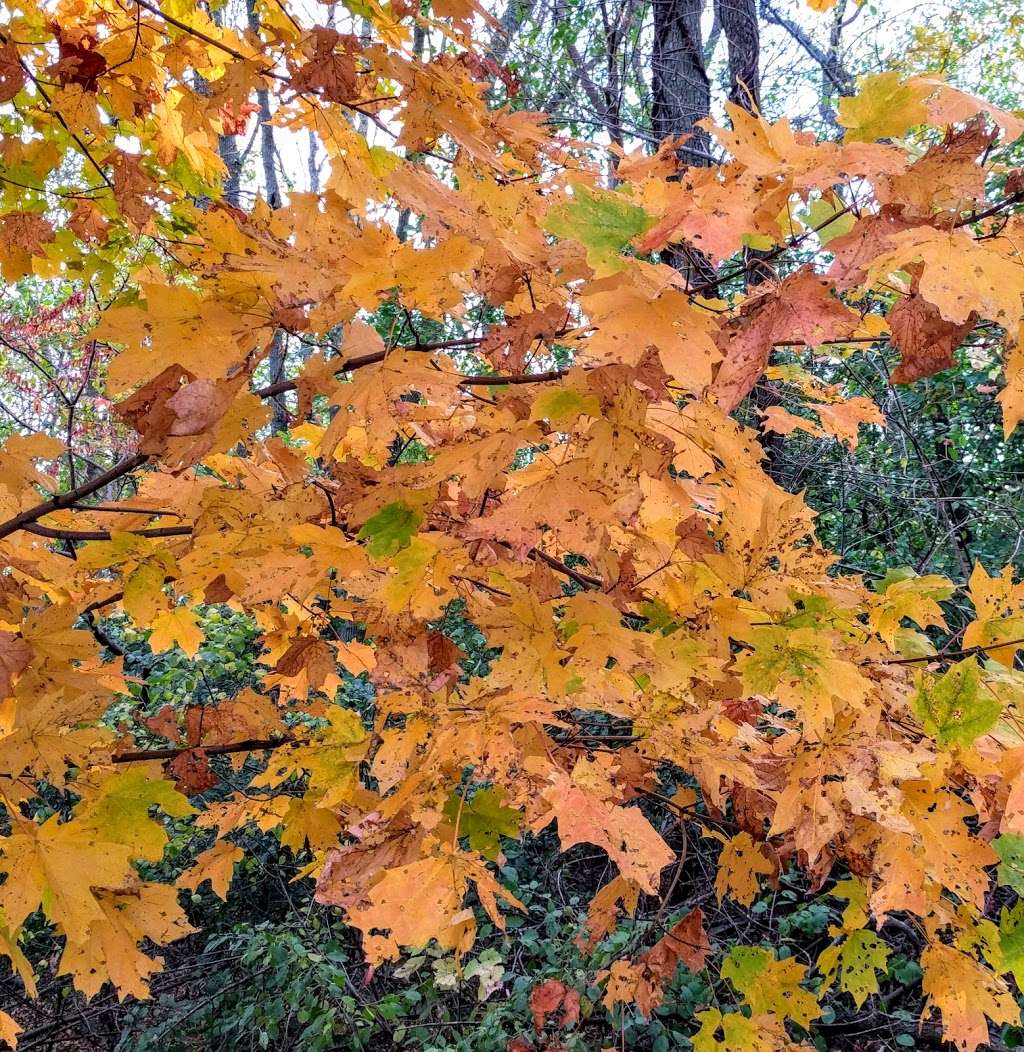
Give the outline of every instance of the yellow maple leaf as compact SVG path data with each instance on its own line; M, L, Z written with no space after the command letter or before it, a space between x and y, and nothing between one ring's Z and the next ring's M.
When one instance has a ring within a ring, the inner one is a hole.
M922 988L926 999L925 1014L934 1009L941 1013L944 1036L956 1045L961 1052L972 1052L989 1041L988 1018L997 1024L1017 1025L1020 1020L1020 1010L1005 981L984 967L971 955L949 945L933 942L928 945L920 958L923 971Z
M911 127L928 121L928 111L923 101L931 94L931 88L915 79L903 81L898 73L890 71L861 78L858 83L858 94L839 99L837 121L847 129L846 140L852 142L873 142L879 139L903 136Z
M164 652L177 644L190 659L195 657L205 637L199 626L199 619L194 611L185 606L176 606L157 614L150 624L152 629L148 641L153 652Z
M746 831L737 834L728 840L720 853L715 887L720 901L727 895L743 906L750 906L759 891L758 876L771 876L776 869Z

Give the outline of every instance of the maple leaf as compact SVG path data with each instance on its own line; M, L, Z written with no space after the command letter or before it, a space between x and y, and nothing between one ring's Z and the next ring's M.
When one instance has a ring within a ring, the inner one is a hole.
M0 631L0 696L6 697L10 695L15 680L28 665L32 655L31 649L24 640L10 632Z
M806 975L806 968L792 958L778 960L772 951L758 947L734 946L722 964L721 976L731 981L755 1014L772 1013L782 1018L789 1018L805 1028L822 1014L814 995L799 985Z
M776 344L791 341L809 346L851 335L859 325L859 317L831 294L829 281L807 268L802 268L774 288L760 292L745 302L736 321L723 330L718 342L724 359L710 389L724 410L730 411L738 406L765 370L771 350Z
M865 396L856 396L833 404L818 404L809 407L818 417L825 432L840 440L851 450L858 446L860 426L866 424L885 427L885 417L874 401Z
M832 698L848 705L861 706L872 686L853 664L834 655L825 635L810 627L789 630L781 627L756 629L750 636L754 650L739 661L745 687L750 693L761 693L776 697L783 706L794 710L817 733L831 722L833 715L824 699Z
M307 91L319 91L327 100L345 103L358 96L357 57L361 49L358 38L323 26L315 26L300 47L309 56L307 62L292 72L290 86L298 92Z
M911 127L928 121L928 111L923 101L931 94L931 88L914 79L902 81L898 72L886 72L861 78L858 83L858 95L841 98L838 105L837 122L847 129L846 136L847 141L871 142L880 139L903 136Z
M219 840L212 846L197 856L192 866L184 872L177 882L178 887L195 890L206 881L210 881L211 888L217 896L225 900L233 876L235 864L245 856L242 849L226 840Z
M400 946L419 948L434 940L443 948L463 952L472 944L475 927L471 912L463 910L463 900L471 882L475 885L482 904L496 926L503 930L506 924L495 902L500 898L516 909L525 909L513 895L494 881L478 855L443 853L385 871L369 892L370 905L351 908L347 911L350 922L364 933L364 951L369 961L376 963L398 957ZM325 893L318 889L318 897Z
M939 745L945 747L952 743L967 746L992 729L1002 712L1002 701L984 685L979 663L972 657L953 665L939 677L928 682L928 676L923 676L913 705L927 733L934 734Z
M14 434L4 441L0 458L0 486L19 496L23 490L33 485L38 485L50 488L55 483L38 470L34 463L35 459L55 459L65 450L62 442L42 434L26 436Z
M14 211L0 215L0 236L3 240L3 251L0 255L0 268L5 279L12 283L32 272L32 258L42 256L47 245L53 242L56 236L52 225L43 215L27 211Z
M969 580L968 593L975 607L977 618L966 627L963 638L965 647L983 647L991 658L1008 668L1012 667L1018 650L1024 648L1024 583L1014 583L1012 566L1007 566L999 577L990 577L981 564L977 562Z
M941 1013L944 1036L964 1052L971 1052L989 1041L988 1020L1015 1025L1020 1021L1020 1009L1004 982L970 956L953 946L933 942L928 945L920 957L923 972L922 987L926 999L925 1014L936 1009Z
M0 103L7 102L14 98L25 84L27 80L27 76L21 62L15 41L8 37L0 47Z
M327 709L325 725L311 732L308 742L286 754L278 751L264 772L256 776L252 784L271 786L308 772L309 779L304 797L320 808L337 807L351 797L358 783L359 766L365 757L369 746L368 736L358 713L333 704Z
M894 644L904 618L912 620L921 628L934 626L945 627L945 622L939 602L949 598L956 589L948 579L937 575L918 576L909 568L889 569L884 579L874 582L872 587L878 596L870 601L869 618L871 626L890 647Z
M59 824L54 816L40 827L33 827L14 833L3 842L4 860L2 864L8 875L0 896L0 904L13 925L19 926L27 916L42 904L48 919L59 924L71 941L81 943L86 939L92 922L104 920L92 887L119 887L129 878L131 853L127 845L98 842L80 834L74 823ZM83 871L89 874L90 885L83 884L81 877Z
M106 310L93 334L96 338L126 345L126 350L117 356L111 367L110 388L114 394L122 393L141 380L148 380L168 366L175 365L194 370L197 376L211 380L223 377L231 367L238 364L255 342L255 332L250 324L228 306L214 298L205 298L185 286L143 285L144 305L117 306ZM190 351L199 341L206 349L206 354L198 356Z
M572 425L581 415L600 416L600 403L593 395L571 388L555 388L543 392L535 398L531 411L531 419L545 419L556 425Z
M636 1003L643 1015L650 1018L663 1000L665 987L672 979L680 962L693 972L700 972L711 949L703 924L703 912L698 908L689 912L679 921L653 946L633 961L619 960L613 962L610 968L598 974L597 981L607 980L603 1001L610 1007L620 1003Z
M970 315L961 325L945 321L937 307L919 295L913 294L897 301L888 317L893 343L901 353L900 365L892 373L893 383L908 384L954 366L953 353L974 328L977 319Z
M617 875L610 882L600 889L590 902L585 928L576 938L577 945L584 952L591 952L600 940L613 930L617 918L619 904L631 917L635 912L639 899L640 890L635 882Z
M409 547L412 538L418 530L423 521L423 514L403 501L399 501L387 505L365 522L357 535L359 539L368 541L367 548L370 554L377 558L388 558Z
M717 1009L709 1009L695 1014L701 1026L691 1039L694 1052L776 1052L780 1049L791 1047L783 1023L773 1015L763 1014L749 1017L739 1012L724 1013ZM721 1040L716 1036L721 1033Z
M939 127L965 122L981 113L987 113L998 127L1005 133L1007 143L1014 141L1024 134L1024 121L1017 115L1004 110L952 86L938 78L923 77L918 80L932 90L926 102L931 122Z
M153 618L148 642L154 652L166 651L177 644L190 659L195 657L205 637L199 627L199 620L195 612L184 606L177 606L171 609L160 612Z
M703 970L707 958L711 952L711 945L704 927L704 917L700 908L695 908L682 917L655 945L642 956L643 961L653 973L666 982L671 978L680 962L691 972L698 973Z
M674 857L673 852L638 808L615 805L591 794L559 772L542 794L544 809L531 825L535 832L557 819L559 838L563 851L578 843L590 843L605 850L618 867L622 876L635 881L644 891L656 894L661 871Z
M1017 834L1004 834L992 840L992 846L999 858L997 877L999 883L1012 888L1019 893L1024 894L1024 836Z
M852 214L845 211L832 200L822 197L813 200L806 210L806 223L815 230L818 241L825 247L835 239L849 233L856 226L857 218Z
M622 268L625 264L620 254L633 238L647 230L653 221L645 211L622 193L600 190L593 190L582 184L575 184L570 200L549 210L545 218L545 230L559 237L574 239L585 246L588 262L600 276Z
M77 836L92 837L107 843L124 845L130 849L134 858L156 861L162 857L167 841L166 831L160 823L148 819L154 805L172 817L183 817L194 813L194 809L185 797L176 791L170 782L154 779L146 770L134 769L115 774L103 781L97 793L86 797L76 810L72 824Z
M868 281L904 268L909 264L922 264L918 281L918 293L937 308L942 318L956 325L964 325L976 314L1004 326L1015 339L1020 325L1019 304L1024 282L1016 256L994 241L977 242L962 232L941 232L929 227L918 227L893 233L886 251L876 257L870 267Z
M577 991L569 989L560 980L550 979L536 985L531 991L529 998L529 1004L533 1019L535 1032L540 1033L544 1030L547 1017L558 1012L557 1024L562 1030L579 1021L580 1011L580 996Z
M60 972L72 974L76 987L90 997L99 992L107 975L116 988L121 999L129 995L144 998L149 996L149 977L162 969L162 958L153 958L139 950L138 944L146 939L161 943L172 941L194 932L177 901L176 889L165 884L142 883L113 891L97 892L97 901L103 918L93 922L87 939L81 942L69 941L60 959Z
M905 215L917 215L927 218L934 212L952 210L957 212L985 201L985 169L978 159L991 147L995 134L986 129L980 117L975 117L962 129L949 128L942 142L933 146L903 172L890 175L880 182L876 192L879 200L885 204L898 204Z
M521 819L520 811L501 805L506 793L500 786L477 790L468 801L454 792L445 805L444 815L457 831L458 835L466 837L471 850L477 852L490 861L497 861L500 845L500 836L518 838Z
M762 850L753 840L749 833L743 831L729 839L719 856L716 880L716 890L720 900L728 895L743 906L750 906L759 891L758 876L772 876L775 872L775 867L765 856Z
M817 963L827 983L834 983L838 977L840 990L851 994L855 1004L859 1009L869 995L879 992L879 985L876 971L886 973L889 949L877 934L865 929L844 934L839 942L823 951L819 956Z

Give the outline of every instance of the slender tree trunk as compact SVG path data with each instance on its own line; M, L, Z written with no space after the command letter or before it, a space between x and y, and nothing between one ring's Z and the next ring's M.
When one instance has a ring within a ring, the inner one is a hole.
M705 0L653 0L654 36L651 64L652 88L651 128L659 140L669 136L691 135L680 151L680 157L688 166L699 167L708 165L710 158L709 139L706 131L696 127L697 122L710 115L710 83L705 67L700 26Z
M257 101L259 108L260 134L260 153L266 199L269 206L274 209L281 207L283 201L277 174L276 153L269 92L262 90L257 92ZM287 334L281 329L276 329L272 339L268 359L271 384L284 378L288 347ZM271 427L275 433L287 430L291 419L280 397L271 401L272 414ZM249 27L254 33L258 33L260 26L254 0L246 0Z
M240 207L241 176L243 163L243 159L238 148L237 138L233 135L219 135L218 140L218 152L227 170L223 188L223 199L230 205L236 208ZM223 10L219 8L212 12L213 21L219 26L223 25Z
M760 110L760 41L758 15L754 0L716 0L716 10L727 43L729 84L728 97L731 102L749 112L756 113ZM783 459L784 447L783 436L760 428L762 446L765 450L767 473L781 485L787 473ZM778 385L762 378L750 393L750 404L758 413L781 402ZM744 254L747 267L746 288L750 290L770 279L772 275L766 264L760 264L761 253L748 248Z
M669 137L689 136L677 153L688 167L707 167L711 161L709 134L696 124L710 115L710 82L706 70L701 32L701 21L705 0L653 0L654 37L651 62L651 84L652 90L651 123L653 133L659 141ZM682 273L690 285L705 284L715 279L715 270L705 255L688 244L670 248L661 254L664 261Z
M237 138L233 135L220 135L218 139L218 152L227 169L227 173L224 183L222 196L225 202L234 207L240 207L240 201L242 158L238 147Z
M729 100L751 112L760 111L760 72L759 67L760 45L758 16L753 0L716 0L716 15L727 40L729 76Z
M823 120L837 132L841 131L836 121L836 116L829 100L835 96L849 96L855 93L855 80L844 64L841 57L841 43L843 30L851 23L861 9L861 5L857 3L854 15L849 19L845 18L846 0L839 0L834 13L828 50L822 50L798 23L779 12L771 0L761 0L761 13L767 21L784 29L821 68L821 87L819 107Z

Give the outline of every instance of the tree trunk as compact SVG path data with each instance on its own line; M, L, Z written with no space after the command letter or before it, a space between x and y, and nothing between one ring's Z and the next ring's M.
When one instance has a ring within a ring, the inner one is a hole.
M707 167L711 160L709 136L697 123L710 115L710 84L705 65L700 24L705 0L653 0L654 37L651 61L652 104L651 109L652 132L659 141L669 137L689 136L677 154L688 167ZM689 245L668 248L662 255L663 260L684 275L691 286L711 283L716 277L714 268L703 253Z
M274 129L271 123L272 115L268 90L257 91L260 127L260 153L267 204L275 210L283 204L277 173ZM284 378L288 346L287 335L282 329L276 329L272 339L268 360L271 384ZM271 400L272 417L271 428L276 433L287 430L290 422L290 416L280 396ZM260 27L254 0L246 0L249 28L257 34Z
M727 39L730 88L728 93L730 101L751 112L757 112L760 108L760 79L759 62L760 46L758 17L753 0L716 0L716 16Z
M729 83L728 99L748 112L757 113L760 107L760 44L758 14L753 0L716 0L716 12L727 42ZM766 455L766 472L781 485L786 474L783 458L784 446L783 436L775 432L765 432L758 420L761 442ZM750 393L750 404L757 413L782 402L777 385L762 378ZM749 249L744 252L744 261L748 269L745 283L748 291L772 277L767 265L758 263L762 255L755 250Z
M680 157L688 166L697 167L706 166L710 159L709 139L706 131L696 128L696 123L710 115L710 84L704 62L700 24L705 0L653 0L654 38L651 63L652 83L651 129L659 140L669 136L691 135L680 151Z

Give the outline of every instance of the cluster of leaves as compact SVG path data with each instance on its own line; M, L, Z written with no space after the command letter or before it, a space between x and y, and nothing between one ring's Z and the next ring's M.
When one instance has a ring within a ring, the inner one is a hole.
M960 345L984 328L1000 361L1003 435L1023 418L1021 176L1009 163L1024 120L931 78L879 74L838 106L844 141L827 143L730 106L728 128L710 128L730 159L715 167L684 169L675 142L620 158L611 188L599 148L552 133L541 114L488 104L493 61L473 47L474 0L349 4L369 28L359 35L304 23L282 4L264 4L249 34L223 28L200 7L76 0L51 11L19 2L0 42L5 177L0 194L4 276L87 282L99 307L88 340L111 351L98 383L137 449L79 480L74 435L14 434L0 453L0 793L9 825L0 841L0 947L31 996L38 980L26 944L44 923L61 947L53 969L83 993L147 998L163 964L152 948L195 937L186 904L206 882L221 899L269 843L302 859L295 876L314 880L324 947L276 931L241 951L243 967L274 975L296 958L312 991L328 989L357 944L367 976L395 968L409 989L382 1017L406 1015L416 976L495 989L532 902L511 861L538 836L601 851L609 876L589 892L574 957L515 991L501 1012L529 1011L511 1047L558 1049L576 1032L647 1027L639 1041L770 1052L825 1041L833 1002L879 997L894 968L893 919L913 931L925 1016L937 1011L946 1038L969 1052L1021 1018L1011 985L1024 975L1024 742L1021 731L1024 584L976 565L962 591L940 574L888 573L869 588L815 537L813 511L764 471L763 435L799 431L855 447L862 429L886 424L876 404L833 383L830 370L885 345L900 355L893 379L914 384L948 367ZM325 188L245 212L221 200L219 139L235 134L270 90L282 97L274 122L317 137L332 164ZM713 901L747 907L783 878L847 905L792 913L786 932L828 933L803 960L780 951L777 939L728 940L709 919ZM288 989L308 1046L328 1041L351 1002ZM735 418L764 375L800 393L799 405L757 408L762 435ZM260 380L278 331L314 348L295 377ZM668 912L691 859L705 861L684 909ZM171 863L176 822L210 839ZM235 1015L269 1035L277 1023L251 999ZM815 368L770 360L777 349L814 348ZM267 401L284 399L290 426L272 432ZM429 59L411 41L429 31L441 42ZM402 213L419 217L415 239L395 232ZM672 991L689 1009L665 1031ZM942 603L968 611L951 636ZM2 1015L0 1037L16 1041L19 1021ZM389 141L370 144L359 120ZM690 255L685 274L664 261Z

